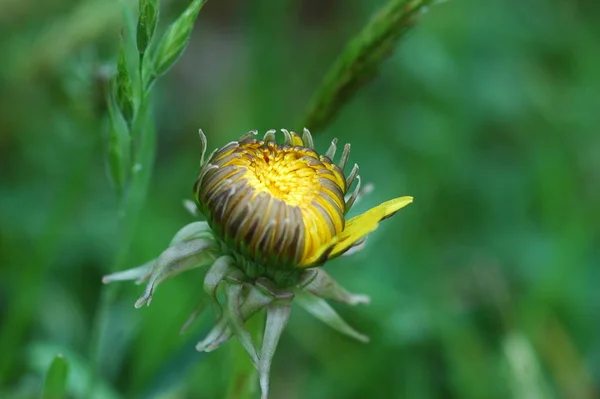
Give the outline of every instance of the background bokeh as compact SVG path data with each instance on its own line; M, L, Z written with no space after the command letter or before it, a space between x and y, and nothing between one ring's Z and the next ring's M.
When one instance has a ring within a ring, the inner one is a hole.
M594 0L453 0L433 7L401 44L371 83L363 88L324 131L313 131L318 147L324 150L333 136L353 144L352 160L360 163L363 180L374 184L374 192L357 206L360 211L394 196L413 195L416 202L380 226L363 252L329 263L327 269L348 288L372 295L370 306L336 307L349 322L371 337L369 345L360 344L337 334L296 308L276 355L272 373L272 398L591 398L599 396L600 366L600 136L600 3ZM93 398L222 398L226 394L230 359L228 346L206 355L192 349L213 321L209 314L184 336L177 332L200 297L201 277L192 273L162 284L150 308L135 310L132 305L143 289L132 284L120 284L109 313L111 321L98 367L93 367L90 347L102 284L118 245L116 196L107 176L105 85L115 66L123 6L118 1L76 0L0 0L0 296L0 399L38 398L47 368L56 352L64 354L70 364L69 389L72 398L86 398L86 381L95 373L100 385ZM157 159L149 191L126 263L134 266L158 255L178 228L193 220L180 203L190 197L199 159L198 127L207 133L211 147L219 146L252 129L286 128L298 130L311 96L340 50L384 1L380 0L211 0L200 13L190 44L179 63L159 82L153 99L158 138ZM187 1L162 0L160 30L186 7Z

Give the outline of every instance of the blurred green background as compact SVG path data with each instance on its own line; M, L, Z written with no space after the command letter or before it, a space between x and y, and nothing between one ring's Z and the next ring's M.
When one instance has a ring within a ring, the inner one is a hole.
M353 144L352 161L360 163L363 181L374 183L375 191L357 206L359 212L394 196L413 195L416 202L380 226L363 252L328 263L328 271L351 290L371 294L372 304L351 309L336 305L341 315L372 339L366 346L341 336L296 307L276 355L272 371L272 398L591 398L599 396L600 364L600 184L600 3L595 0L454 0L432 7L372 80L324 131L313 131L318 147L324 151L333 137ZM119 242L117 231L117 199L106 172L107 122L104 90L117 56L123 6L115 0L0 0L0 183L0 399L39 398L46 372L55 354L62 353L69 363L68 389L70 398L87 398L86 385L93 373L100 386L92 398L223 398L227 390L231 343L211 354L196 354L194 346L214 320L209 314L184 336L177 333L200 297L202 277L190 273L162 284L150 308L135 310L133 304L143 287L121 283L108 313L110 321L97 367L91 351L103 274L107 273ZM380 0L210 0L201 11L189 46L180 61L159 83L153 98L158 137L157 159L150 188L126 262L137 266L161 253L177 229L193 220L180 203L190 198L199 160L198 127L206 132L212 149L252 129L288 128L298 130L310 98L340 50L384 1ZM188 5L185 0L162 1L160 31Z

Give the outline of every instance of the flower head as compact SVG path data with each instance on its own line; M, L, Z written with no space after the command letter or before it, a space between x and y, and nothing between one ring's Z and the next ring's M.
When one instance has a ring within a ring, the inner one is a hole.
M401 197L386 202L356 217L346 220L345 216L362 192L356 163L347 176L345 172L351 145L345 144L338 162L334 163L337 140L333 141L327 152L320 156L315 150L310 132L306 128L301 136L283 129L283 143L278 143L274 130L269 131L259 141L254 130L211 154L205 163L206 137L200 132L203 145L200 172L194 188L197 206L207 221L191 223L178 232L167 249L156 259L142 266L105 277L104 282L133 279L148 281L144 295L136 302L136 308L149 303L157 285L165 279L188 269L211 265L205 276L204 289L217 314L218 322L206 339L197 345L197 350L212 351L235 333L259 371L263 398L267 398L269 370L276 345L289 317L290 305L293 299L315 316L339 331L363 341L368 339L347 325L327 303L325 298L353 304L369 301L367 296L350 293L340 286L319 266L363 243L367 235L376 229L379 222L413 201L411 197ZM245 321L264 308L268 311L264 337L260 354L245 326Z
M360 192L360 178L356 163L347 177L343 174L350 154L350 145L346 144L337 165L333 162L336 152L336 139L325 155L320 155L314 150L313 139L306 128L301 136L283 129L284 144L277 143L274 130L267 132L262 140L254 139L256 133L252 132L216 151L202 167L194 189L199 208L206 217L211 228L233 251L266 268L278 270L305 268L319 266L329 259L340 255L358 243L367 234L375 228L377 223L411 201L411 197L403 197L392 201L359 219L352 219L346 225L345 216L352 206ZM355 180L359 183L349 192Z

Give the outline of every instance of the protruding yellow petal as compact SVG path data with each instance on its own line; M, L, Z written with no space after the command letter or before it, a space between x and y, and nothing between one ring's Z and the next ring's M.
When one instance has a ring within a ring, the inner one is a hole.
M305 265L311 265L320 261L326 256L326 258L332 258L340 255L352 247L352 245L376 229L380 221L391 216L396 212L409 204L413 201L413 197L406 196L394 199L383 203L371 209L366 212L347 221L344 230L333 238L329 243L323 246L310 258L306 260Z
M292 136L292 145L295 146L305 146L305 144L300 136L296 133L295 132L291 132Z
M413 201L413 197L406 196L394 199L383 203L369 210L364 213L349 220L346 224L344 231L336 236L338 240L329 256L333 257L340 255L351 247L355 243L376 229L380 221L391 216L396 212L409 204Z

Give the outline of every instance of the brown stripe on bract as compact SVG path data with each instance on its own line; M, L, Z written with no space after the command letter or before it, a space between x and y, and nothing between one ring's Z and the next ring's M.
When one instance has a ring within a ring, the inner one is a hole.
M259 194L256 200L261 202L257 212L259 215L259 223L260 229L257 235L253 237L253 238L249 245L258 251L264 253L267 251L264 247L264 237L272 235L273 224L269 223L272 219L272 211L273 197L268 193L264 192Z
M222 169L220 166L212 164L207 164L207 167L203 174L201 179L202 181L202 185L201 190L204 195L209 191L205 188L207 187L207 183L211 182L211 177L217 172ZM232 166L229 166L229 170L231 170Z
M320 186L325 188L332 192L335 197L339 197L340 199L344 197L344 191L340 185L332 171L326 170L328 171L319 170L316 174Z
M193 191L195 197L199 202L200 200L200 194L201 184L201 180L200 178L196 180L194 184Z
M343 214L345 208L344 205L343 196L340 196L340 191L336 190L328 183L324 183L319 181L322 185L320 192L322 197L332 204L339 213L342 218Z
M276 233L276 220L274 220L274 204L276 200L269 196L268 203L268 209L263 218L262 222L262 227L259 235L257 238L255 247L263 256L268 258L272 250L271 245L272 242Z
M209 194L208 198L205 202L214 218L220 223L227 220L227 216L230 212L230 209L238 202L239 192L245 189L244 181L234 180L226 186L214 191L214 194Z
M255 215L254 208L255 210L256 205L254 202L256 193L250 197L246 204L240 204L243 206L241 208L237 208L243 213L243 217L236 231L232 233L239 245L240 242L245 243L244 238L246 232L250 229L252 224L254 223Z
M310 158L315 160L320 163L316 164L316 165L320 165L321 164L318 153L312 148L302 147L298 147L300 148L303 155L298 159L304 160L305 157L310 157Z
M283 263L288 261L292 258L290 253L293 251L292 239L293 241L293 225L289 216L291 208L286 206L286 217L284 220L284 230L283 239L279 247L280 249L279 261Z
M229 209L227 211L227 219L224 224L224 229L230 237L235 238L242 225L245 218L247 217L246 212L246 206L254 194L254 189L246 184L242 184L241 194L236 195L236 202L230 205ZM245 180L240 181L245 183Z
M348 191L347 190L345 178L343 171L340 167L334 164L329 165L331 166L332 170L330 169L339 182L341 182L342 186L340 187L344 194Z
M255 236L257 236L259 231L260 225L260 218L258 214L258 210L252 207L254 206L249 204L248 209L251 214L247 216L247 222L244 226L242 232L241 230L238 236L242 243L244 243L249 250L252 257L256 256L254 248L250 247L249 244Z
M234 160L238 160L242 159L242 155L240 154L239 149L237 149L232 152L222 157L213 159L211 163L220 166L224 166L229 164Z
M258 140L254 138L247 138L238 141L240 147L253 147L257 145L262 145L263 143L263 141L262 140Z
M300 158L301 161L305 162L308 167L316 169L315 170L315 171L325 166L321 162L317 157L315 152L315 156L312 156L312 154L306 155Z
M226 187L222 187L227 184L226 180L233 181L240 179L246 172L246 168L235 165L228 165L215 170L210 172L205 179L203 185L202 190L207 193L211 193L215 191L219 191ZM210 195L206 197L209 199Z
M302 160L303 158L307 156L312 158L316 158L317 156L315 151L314 153L314 150L301 146L294 146L290 148L291 152L295 154L298 157L297 160Z
M312 238L313 250L316 250L321 247L323 241L322 238L322 234L326 234L326 232L322 232L321 225L317 217L318 210L311 208L309 208L311 216L310 221L314 228L314 234Z
M311 241L308 249L307 247L307 257L314 251L320 248L324 241L328 241L331 237L327 235L327 227L323 226L321 222L321 218L319 216L319 211L313 207L307 207L303 209L304 221L306 225L306 229L311 233L307 237L307 241Z
M327 163L328 164L333 164L333 161L326 155L321 155L320 154L319 159L323 164Z
M320 199L327 202L327 204L334 208L333 209L333 210L338 217L334 221L334 223L337 219L339 225L341 226L336 226L336 232L343 230L344 226L344 210L339 208L341 207L340 206L338 202L333 200L331 196L326 193L319 198Z
M245 172L245 168L241 168L235 165L230 165L219 169L211 170L204 179L201 190L203 203L208 203L213 194L218 193L226 187L222 187L224 181L230 178L234 178L242 176Z
M231 213L231 209L240 201L240 197L239 193L246 190L246 182L245 178L240 180L236 180L231 183L229 190L230 195L224 202L222 217L223 220L226 220L227 215Z
M285 203L281 200L277 198L273 198L271 217L273 221L273 234L269 243L268 251L271 253L277 250L276 246L280 239L283 234L283 220L285 216Z
M281 261L283 257L283 253L285 249L285 246L288 240L288 224L286 220L288 216L288 205L283 201L277 199L276 204L276 218L275 216L276 223L275 225L276 229L276 233L273 238L271 250L270 252L275 253L277 261Z
M229 143L223 147L214 152L207 162L211 163L215 163L213 161L225 156L229 153L236 150L241 145L236 141Z
M240 137L237 141L241 143L249 139L254 139L254 138L258 133L258 131L256 130L252 130Z
M290 218L291 227L293 230L291 237L291 241L288 246L290 249L289 259L294 261L296 264L301 259L304 246L304 226L302 213L300 208L296 206L290 208L289 216Z
M224 220L223 216L228 198L230 195L229 189L216 192L213 196L212 194L211 200L205 203L210 211L213 221L221 226Z
M337 231L336 232L335 223L332 217L328 211L315 200L314 199L311 203L312 206L323 216L322 220L326 220L331 236L335 235Z
M241 151L242 158L247 162L251 164L254 164L257 159L257 158L261 158L263 156L263 152L258 148L258 143L254 143L257 145L248 146L244 146L243 151L242 153Z
M218 169L218 167L219 166L208 163L206 163L201 169L198 177L196 181L196 184L198 188L200 188L205 177L207 173L214 169Z
M321 165L322 167L317 170L317 174L323 176L327 176L333 181L337 180L336 179L334 172L327 168L326 164L325 163L321 161Z
M269 205L269 195L263 192L255 196L251 201L251 214L246 216L252 219L252 220L247 227L245 232L243 234L243 241L250 249L253 256L255 253L255 244L259 237L261 232L264 227L263 222L265 215L268 211Z
M322 189L329 190L331 193L331 198L335 201L339 201L340 207L344 206L344 194L339 186L327 178L319 177L318 180L321 185Z

